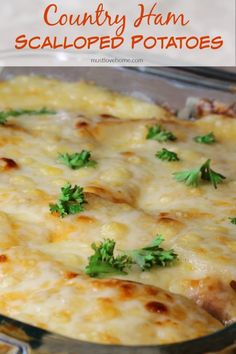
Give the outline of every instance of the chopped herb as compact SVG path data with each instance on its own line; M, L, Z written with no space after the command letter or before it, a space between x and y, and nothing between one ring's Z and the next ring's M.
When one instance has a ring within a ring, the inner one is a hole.
M194 137L194 141L201 144L212 144L216 142L216 140L214 134L214 133L210 132L212 133L210 133L206 135L198 136Z
M216 172L210 168L210 164L211 160L209 158L200 168L196 168L189 170L177 172L173 174L175 179L180 182L184 182L187 186L191 186L196 187L200 184L200 180L205 180L210 182L214 187L215 188L217 188L217 184L222 183L223 181L226 177L221 174Z
M128 251L120 251L123 253L115 257L114 255L115 241L107 239L103 242L98 245L94 243L92 245L92 249L96 252L91 256L89 258L89 263L85 269L86 274L90 275L92 277L103 277L111 275L122 275L127 274L127 272L131 267L132 264L136 264L140 267L142 271L146 271L150 269L155 266L159 266L164 267L170 265L177 257L173 250L165 250L159 246L165 240L161 235L157 235L151 244L146 247L139 249Z
M177 139L172 132L166 130L160 125L153 125L155 126L148 127L148 132L146 136L146 139L151 140L156 140L159 142L171 141L175 141Z
M124 253L132 259L133 263L138 265L141 269L143 271L150 270L152 267L157 266L165 267L172 263L177 257L177 256L173 250L165 250L162 248L160 246L164 239L161 235L157 235L150 245L146 247L140 249L132 250Z
M232 224L236 225L236 217L230 217L229 219Z
M17 117L23 115L37 115L52 114L56 114L56 112L48 109L44 107L45 108L43 108L39 110L20 109L12 110L0 111L0 124L4 124L6 123L8 118L11 117Z
M201 167L201 177L202 179L210 182L214 187L215 188L217 188L217 184L219 184L223 182L223 181L226 177L219 173L218 173L210 168L210 164L211 160L209 158Z
M129 269L132 263L131 259L125 255L118 255L116 258L114 255L115 241L106 239L97 246L94 242L91 246L94 251L95 251L94 255L89 257L89 263L85 269L85 273L92 277L100 277L100 278L108 276L118 275L122 275L127 274L126 270Z
M177 172L176 172L173 174L175 179L179 182L183 182L188 186L196 187L199 185L201 176L201 173L199 168L194 168L194 169Z
M161 160L166 161L179 161L179 159L178 155L174 152L168 150L164 148L163 149L157 152L155 156Z
M80 212L84 211L84 205L86 202L82 187L76 185L73 187L68 183L63 187L62 186L61 191L57 204L51 204L49 205L51 213L59 213L62 218L66 216L67 215L80 213Z
M59 154L58 158L58 162L59 162L71 168L72 169L79 169L85 167L95 167L97 163L96 161L89 159L91 158L91 154L89 151L83 150L79 153L75 153L71 154L66 153L62 154Z

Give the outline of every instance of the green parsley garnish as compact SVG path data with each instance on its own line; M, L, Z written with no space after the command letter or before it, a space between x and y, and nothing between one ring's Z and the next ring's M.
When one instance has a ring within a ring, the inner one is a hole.
M176 172L173 174L175 179L179 182L183 182L188 186L196 187L199 185L200 181L201 174L199 168L197 168L193 169L184 171Z
M129 270L132 264L138 265L142 271L146 271L150 269L155 266L159 266L164 267L170 265L177 257L173 250L165 250L159 246L165 240L161 235L157 235L151 244L146 247L129 251L121 251L121 254L116 257L114 255L115 241L107 239L103 242L98 245L92 243L92 249L96 252L91 256L89 258L89 263L85 269L86 274L90 275L92 277L103 277L111 275L122 275L127 274L127 270Z
M210 164L211 160L209 158L200 168L196 168L189 170L178 172L177 172L173 174L175 179L180 182L184 182L187 186L191 186L196 187L200 184L200 180L205 180L210 182L214 187L215 188L217 188L217 184L222 183L223 181L226 177L221 174L216 172L210 168Z
M66 216L67 215L80 213L80 212L84 211L84 206L83 206L86 202L82 187L76 185L73 187L68 183L63 187L62 186L61 191L57 204L51 204L49 205L51 213L59 213L62 218Z
M85 269L85 273L92 277L97 277L102 278L111 275L111 276L116 275L122 275L127 274L126 270L129 269L132 263L131 259L125 255L118 255L116 258L114 255L115 241L109 239L105 239L104 241L97 245L94 242L91 246L94 251L95 251L94 255L89 257L89 263Z
M210 132L212 133L210 133L206 135L198 136L194 137L194 141L201 144L212 144L216 142L216 140L214 134L214 133Z
M210 164L211 160L209 158L201 167L201 177L202 179L210 182L214 187L216 190L218 184L222 183L225 178L226 180L226 177L219 173L218 173L210 168Z
M75 153L71 154L66 153L62 154L59 154L58 158L58 162L59 162L71 168L72 169L79 169L85 167L95 167L97 163L96 161L89 159L91 158L91 154L89 151L83 150L79 153Z
M157 152L155 156L161 160L166 161L170 161L168 162L175 161L179 161L179 159L178 155L174 152L168 150L164 148L163 149Z
M146 139L152 140L156 140L159 142L171 141L175 141L177 139L172 132L166 130L160 125L153 125L155 126L148 127L148 132L146 136Z
M172 263L177 257L177 256L173 250L165 250L162 248L160 246L164 239L161 235L157 235L150 245L146 247L139 249L128 251L124 253L131 258L134 264L136 264L140 267L142 271L150 270L152 267L157 266L165 267Z
M230 217L229 219L232 224L236 225L236 217Z
M21 109L2 111L0 111L0 124L4 124L6 123L8 118L11 117L17 117L23 115L37 115L52 114L56 114L56 112L48 109L44 107L43 109L37 110Z

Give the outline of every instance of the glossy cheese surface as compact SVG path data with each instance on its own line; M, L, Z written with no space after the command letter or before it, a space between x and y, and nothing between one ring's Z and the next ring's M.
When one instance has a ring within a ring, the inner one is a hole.
M226 324L236 321L236 226L230 223L229 217L236 217L236 168L235 157L236 120L218 115L210 115L196 121L180 121L161 107L113 93L86 83L63 83L48 79L29 77L11 79L0 84L0 110L13 109L38 109L45 107L58 111L53 115L10 117L5 125L0 127L0 313L71 337L95 342L129 344L157 344L176 342L198 337L214 332L222 327L219 321ZM152 241L156 234L162 234L165 239L164 247L173 248L179 257L178 263L170 267L153 269L148 272L142 272L134 266L127 276L121 276L116 279L93 279L84 275L84 269L92 252L91 242L101 242L105 238L115 239L118 249L131 249L143 247ZM49 203L56 203L61 187L67 182L85 187L87 203L84 212L63 219L49 213ZM212 160L212 168L226 176L226 180L215 189L207 182L194 189L174 180L172 173L199 166L209 158ZM79 152L84 149L91 151L93 159L98 163L96 167L73 170L57 162L58 153L68 153ZM147 126L159 123L177 136L177 141L161 143L146 139ZM163 147L178 153L181 161L167 162L158 160L154 154ZM197 135L206 134L212 131L216 134L217 143L212 145L197 144L192 138Z

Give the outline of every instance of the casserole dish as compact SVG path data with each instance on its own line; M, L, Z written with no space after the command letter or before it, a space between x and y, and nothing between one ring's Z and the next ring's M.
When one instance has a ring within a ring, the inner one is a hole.
M233 344L236 336L236 326L234 325L207 337L182 343L158 346L141 346L135 347L103 345L92 344L65 338L61 336L55 335L39 329L2 316L1 321L2 343L2 352L5 353L69 353L102 353L106 354L139 353L151 354L158 353L205 353L216 352L231 346L228 352L234 352ZM133 95L144 100L150 100L160 103L171 102L172 108L179 110L183 107L186 100L189 96L215 98L230 104L234 102L234 94L230 92L230 89L224 92L214 88L208 89L198 86L191 85L186 86L178 79L173 78L169 81L162 78L141 74L137 74L127 70L121 69L95 68L6 68L2 71L1 78L3 79L22 74L27 75L31 74L51 76L65 80L76 80L83 79L89 81L93 81L101 86L105 86L114 90ZM165 69L161 75L164 76Z

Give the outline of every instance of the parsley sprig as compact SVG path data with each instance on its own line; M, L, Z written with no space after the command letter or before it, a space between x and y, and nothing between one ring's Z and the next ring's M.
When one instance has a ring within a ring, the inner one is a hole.
M152 267L157 266L165 267L167 266L174 261L177 257L177 256L173 250L165 250L162 248L160 246L164 239L161 235L157 235L153 241L152 240L151 244L146 247L129 251L126 251L125 254L129 256L132 260L134 264L136 264L140 267L142 271L150 270Z
M168 162L175 161L179 161L179 159L178 155L174 152L171 151L164 148L163 149L157 152L155 156L159 159L165 161L170 161Z
M62 218L66 216L71 214L71 215L79 213L83 211L84 211L84 205L86 202L82 187L76 185L73 187L68 183L63 187L61 188L61 192L59 196L58 202L55 204L51 204L49 205L51 213L59 213L59 214Z
M157 266L165 267L171 264L178 257L173 250L165 250L159 246L165 240L161 235L157 235L150 245L146 247L129 251L121 251L121 254L116 257L114 255L114 250L116 244L114 240L106 239L97 246L94 242L92 245L92 249L96 252L91 256L89 258L89 262L85 269L86 274L92 277L102 277L127 274L132 265L137 265L143 271L150 270L152 267Z
M155 140L159 142L171 141L175 141L177 139L175 135L172 132L168 131L165 129L160 125L153 125L155 126L148 127L148 132L146 136L146 139L151 140Z
M236 217L230 217L229 219L232 224L235 225L236 225Z
M91 152L84 150L83 149L80 153L76 153L70 154L67 153L61 154L58 155L58 162L67 166L74 170L79 169L85 167L95 167L97 163L95 160L91 160Z
M214 133L210 132L212 133L210 133L206 135L198 136L194 137L194 141L201 144L207 144L209 145L215 143L216 141L214 134Z
M191 186L195 187L199 186L201 180L204 180L210 182L214 187L216 189L218 184L223 182L223 181L226 177L219 173L211 169L210 165L211 161L209 158L203 165L198 168L196 168L189 170L184 171L176 172L173 174L175 179L179 182L184 182L187 186Z
M56 112L48 109L44 107L42 109L36 110L22 109L18 109L12 110L12 109L4 111L0 111L0 124L4 125L9 117L17 117L23 115L37 115L52 114L56 114Z
M102 278L111 275L122 275L127 274L126 270L130 268L132 261L127 255L118 255L116 258L114 255L115 241L109 239L105 239L104 241L97 245L94 242L91 246L94 251L94 255L89 257L89 263L85 269L85 273L92 277L97 277Z

